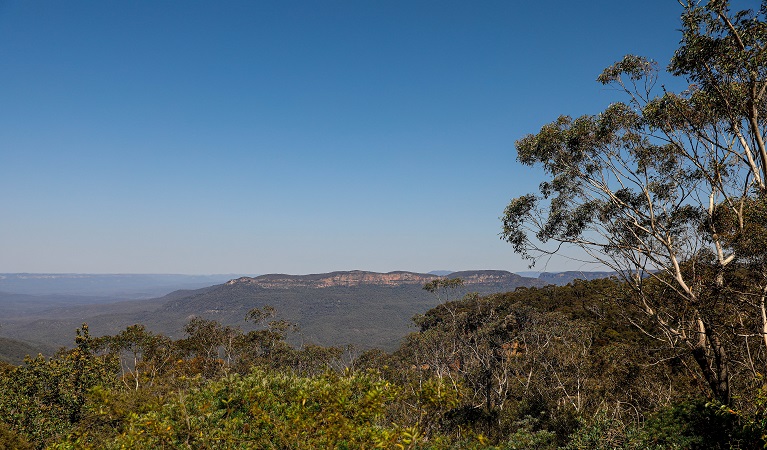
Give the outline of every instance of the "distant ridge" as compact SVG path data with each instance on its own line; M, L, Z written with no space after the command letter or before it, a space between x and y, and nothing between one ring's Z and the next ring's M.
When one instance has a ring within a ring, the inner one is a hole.
M305 341L325 345L341 345L352 344L361 349L377 346L389 349L395 348L399 341L411 328L411 318L437 305L440 299L421 288L426 282L441 278L435 275L403 271L382 273L355 270L305 275L269 274L256 277L242 277L202 290L188 292L164 303L153 315L160 317L187 318L193 316L207 316L228 323L236 323L252 308L267 304L275 307L282 317L298 323ZM541 287L547 284L539 279L522 277L507 271L491 270L451 272L447 278L461 278L465 284L450 295L449 300L457 300L470 291L483 295L512 291L519 287Z
M284 289L301 287L314 288L325 288L329 287L371 285L396 286L418 284L422 284L439 277L435 275L401 271L382 273L355 270L353 271L341 271L319 274L300 275L272 274L262 275L254 278L250 277L242 277L228 281L225 285L245 284L274 289Z
M496 288L500 288L499 292L503 291L503 286L508 286L507 291L520 286L529 287L542 287L547 284L535 278L525 277L503 270L475 270L473 271L466 271L454 272L448 275L449 278L459 278L463 280L465 285L490 285Z
M426 274L403 271L397 271L382 273L356 270L352 271L338 271L329 273L302 275L271 274L254 277L242 277L228 281L225 285L248 285L268 289L317 288L364 286L391 286L422 285L441 276L433 274ZM501 292L504 286L515 288L521 286L532 287L546 284L534 278L523 277L507 271L495 270L476 270L468 271L452 272L443 276L449 278L461 278L466 286L481 285L492 285L491 289L497 289Z
M26 342L8 338L0 337L0 361L16 365L21 365L27 355L33 357L40 353L45 354L52 354L56 347L42 344Z
M226 325L245 326L244 319L252 308L270 305L275 307L280 317L298 323L301 335L295 343L316 343L322 345L353 345L360 350L378 346L392 351L407 333L413 330L411 319L414 315L424 313L442 301L459 299L467 293L476 292L482 295L512 291L519 287L540 287L546 284L539 279L522 277L506 271L479 270L449 273L447 277L464 279L464 285L445 297L438 297L422 288L425 283L440 278L436 275L402 271L380 273L364 271L342 271L320 274L299 275L273 274L250 277L240 277L200 289L176 291L159 298L98 305L73 306L52 309L35 317L19 317L13 320L4 319L0 333L18 339L61 345L71 345L74 330L86 321L93 335L116 334L131 324L142 323L150 330L178 338L182 338L184 325L193 317L214 319Z
M591 280L603 278L608 278L617 275L616 272L610 271L567 271L563 272L544 272L540 274L538 278L548 284L552 284L560 286L564 286L577 279L584 280Z

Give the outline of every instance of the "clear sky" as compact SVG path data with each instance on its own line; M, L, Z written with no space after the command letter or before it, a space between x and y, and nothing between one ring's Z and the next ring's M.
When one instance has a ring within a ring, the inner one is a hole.
M603 68L629 53L645 55L666 65L678 44L680 7L676 0L624 1L454 1L446 0L208 1L0 0L0 272L167 273L314 273L336 270L411 271L489 269L526 270L527 266L499 237L501 212L511 198L535 190L542 174L515 163L514 141L561 115L595 114L619 96L593 81ZM545 270L580 268L553 261Z

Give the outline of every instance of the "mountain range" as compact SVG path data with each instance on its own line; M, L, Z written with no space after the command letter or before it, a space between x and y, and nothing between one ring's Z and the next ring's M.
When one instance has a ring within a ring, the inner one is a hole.
M0 299L6 307L0 327L0 334L29 342L60 346L71 345L75 329L86 321L94 335L114 334L132 324L141 323L151 330L177 338L183 337L183 326L192 317L197 316L215 320L228 325L246 326L243 320L250 309L267 305L275 307L281 318L298 323L301 331L294 339L298 344L311 342L322 345L353 345L359 348L381 347L387 349L393 349L410 330L411 318L437 305L441 299L422 289L424 283L440 278L436 275L400 271L387 273L349 271L307 275L291 275L275 274L231 279L224 283L193 290L179 290L157 298L102 303L97 301L79 305L50 303L48 308L42 308L44 301L34 302L35 296L20 297L36 307L21 308L19 294L0 294ZM451 299L457 299L469 292L484 294L513 290L519 287L544 286L542 281L517 275L508 271L457 271L449 276L464 279L464 286L452 293Z
M55 295L48 292L52 283L59 282L75 293L75 277L41 278L49 285L30 290L46 295L35 295L0 292L0 335L22 341L28 346L48 351L52 348L72 345L75 329L87 322L93 335L115 334L133 324L144 324L149 330L176 338L183 338L183 327L193 316L214 319L226 325L248 327L244 320L249 310L267 305L274 306L281 318L297 323L301 330L291 338L294 344L345 345L350 344L360 349L378 347L392 351L408 332L414 331L411 320L414 315L424 313L442 301L455 300L472 291L484 295L515 290L520 287L540 287L550 284L563 284L575 278L586 278L582 272L571 272L557 277L544 273L539 278L525 277L507 271L491 270L451 272L446 278L461 278L464 283L462 287L438 296L423 289L425 283L438 279L439 275L400 271L381 273L362 271L342 271L320 274L300 275L272 274L253 277L240 276L221 283L194 289L180 289L158 297L119 300L115 297L72 295ZM133 293L154 289L180 281L198 283L204 279L183 278L171 280L158 275L147 289L141 289L138 278L123 276L85 278L87 282L104 281L130 287ZM29 278L13 277L3 274L0 283L1 288L30 284ZM95 282L85 293L107 292Z

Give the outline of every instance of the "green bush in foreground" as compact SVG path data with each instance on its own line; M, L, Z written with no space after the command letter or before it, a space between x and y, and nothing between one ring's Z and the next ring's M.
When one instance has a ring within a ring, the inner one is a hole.
M89 443L86 435L73 442L59 444L56 448L205 448L228 449L263 448L388 448L400 445L407 449L420 441L417 431L385 422L384 415L386 403L394 399L398 390L375 374L353 373L342 375L330 373L310 378L287 374L256 370L247 376L232 375L198 388L166 398L166 403L158 409L130 416L123 432L110 442Z
M0 423L0 450L23 450L32 449L33 447L21 437L19 436L2 423Z
M47 359L40 355L35 358L27 358L24 365L5 370L0 375L0 424L5 426L16 435L40 447L48 443L55 442L68 433L81 420L88 391L95 386L108 386L113 383L115 367L115 362L109 357L95 355L91 347L92 341L86 324L77 333L74 349L59 352L55 357Z

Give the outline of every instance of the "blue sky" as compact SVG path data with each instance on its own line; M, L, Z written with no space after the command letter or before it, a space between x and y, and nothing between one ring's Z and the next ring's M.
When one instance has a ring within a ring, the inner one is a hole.
M542 174L515 163L514 141L561 115L595 114L620 96L594 82L601 69L628 53L647 55L665 66L678 43L680 6L675 0L631 1L342 1L0 1L0 272L167 273L314 273L335 270L411 271L487 269L526 270L527 266L499 237L501 211L511 198L535 190ZM554 260L544 270L581 269L569 262Z

